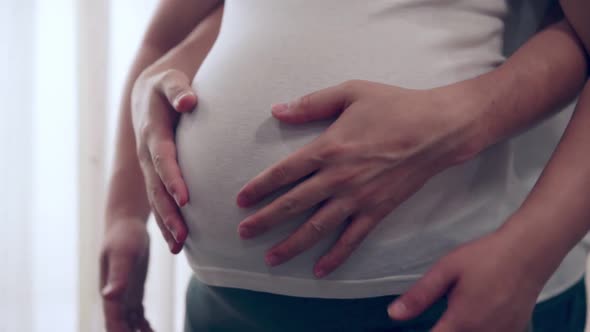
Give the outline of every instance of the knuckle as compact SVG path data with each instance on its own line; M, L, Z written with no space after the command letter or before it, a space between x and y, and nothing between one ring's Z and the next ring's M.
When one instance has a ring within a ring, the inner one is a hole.
M179 70L175 69L168 69L164 71L158 76L158 80L162 83L172 82L182 76L182 74Z
M158 171L161 169L162 160L162 156L161 153L156 153L153 155L152 162L157 172Z
M326 162L337 158L343 154L347 149L347 148L343 143L333 142L332 143L327 145L322 149L318 151L318 154L317 159L321 160L322 162Z
M154 134L157 130L158 129L158 125L152 121L150 120L145 120L141 125L139 129L139 145L147 144L147 142Z
M356 89L362 85L363 81L358 79L351 79L353 80L348 80L341 83L341 88L345 89L344 90L349 92Z
M143 146L140 146L138 143L136 150L136 155L138 159L140 166L144 166L145 163L150 160L149 154Z
M170 216L167 216L162 219L163 225L167 228L165 229L170 229L175 226L176 222L176 218L172 215L168 215Z
M285 197L281 202L279 208L280 206L281 211L282 211L288 214L295 213L301 205L299 199L292 197Z
M156 204L162 197L162 193L163 195L162 189L158 186L151 186L148 193L149 193L151 204L150 204L152 208L156 211Z
M149 121L145 121L140 127L139 132L139 136L140 140L146 141L152 134L154 130L154 126Z
M166 144L160 144L157 150L152 154L152 158L151 163L153 164L156 171L160 177L164 177L162 176L167 174L165 174L165 167L168 162L168 165L171 161L175 159L174 149L170 147Z
M347 200L336 203L334 207L335 213L339 218L345 218L351 215L356 208L356 206L354 202Z
M280 183L278 184L285 182L287 179L287 173L284 167L280 166L279 166L272 168L270 175L271 181L275 183Z
M363 189L356 191L353 195L353 200L357 205L361 206L366 204L373 198L375 194L374 190L364 189L364 191Z
M326 225L321 221L316 219L313 219L309 221L309 227L316 235L321 236L325 234L326 234L327 230L328 230Z
M311 110L312 106L313 93L309 93L299 98L298 104L302 111L306 111Z
M355 173L347 169L342 169L335 172L334 177L334 185L344 185L353 183L357 176Z

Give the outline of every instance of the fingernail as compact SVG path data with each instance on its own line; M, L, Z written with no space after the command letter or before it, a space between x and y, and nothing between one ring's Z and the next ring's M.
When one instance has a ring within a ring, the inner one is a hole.
M173 197L176 203L179 207L182 207L179 196L177 195L179 194L173 193Z
M169 249L172 253L174 251L175 243L172 239L167 242L169 247Z
M247 206L248 204L248 199L247 199L245 194L241 194L243 195L239 195L237 199L238 206L243 207Z
M276 114L280 114L285 112L289 110L289 104L285 103L279 103L271 106L271 111Z
M107 284L101 291L101 295L103 296L107 296L113 291L113 287L112 284Z
M239 232L240 237L245 238L249 238L254 236L255 234L254 230L245 226L240 226L238 230Z
M406 306L403 302L399 301L398 301L389 306L388 311L389 315L393 317L401 317L405 315L407 311L407 307Z
M174 99L173 104L174 108L178 110L179 106L180 108L180 103L183 98L187 96L192 95L192 92L188 91L185 91L179 95Z
M275 254L270 254L272 255L269 255L265 258L266 264L272 267L278 265L280 262L280 258L279 256Z
M167 219L164 223L164 225L166 228L172 235L175 241L178 243L181 242L177 239L179 238L178 234L178 230L176 224L176 219L174 218L169 218L171 219Z
M170 193L172 196L177 205L180 207L180 199L178 194L174 187L173 186L170 190Z
M316 268L314 271L314 275L318 278L323 278L327 274L325 270L321 268Z

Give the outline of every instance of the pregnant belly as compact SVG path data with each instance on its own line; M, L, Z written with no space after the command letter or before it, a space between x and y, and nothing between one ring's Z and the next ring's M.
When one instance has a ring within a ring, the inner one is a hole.
M286 187L273 194L256 206L246 209L236 206L236 195L241 187L260 172L318 136L332 123L326 120L302 126L284 125L270 115L269 99L264 90L257 93L247 93L243 90L226 90L221 93L210 91L206 84L197 85L200 98L199 106L193 113L183 116L177 129L178 158L183 175L189 189L190 203L181 210L189 228L189 235L186 250L202 266L230 266L234 268L250 270L255 266L264 269L263 252L296 227L308 213L292 220L285 220L281 226L258 239L247 241L240 240L236 227L240 221L291 187Z
M501 59L495 38L487 47L459 49L456 53L448 53L445 38L427 25L415 33L424 37L418 41L409 38L406 30L417 27L406 21L390 21L400 25L386 29L381 25L358 25L348 33L335 34L332 30L318 30L314 36L291 29L286 25L273 25L272 35L255 20L273 16L269 13L256 17L240 16L236 8L244 4L239 1L228 3L220 36L194 79L193 85L199 96L199 105L194 112L182 116L177 131L178 157L182 172L189 189L190 203L181 210L189 228L186 252L193 266L273 273L297 277L313 278L312 271L313 262L327 250L338 232L288 263L270 270L264 264L264 252L287 236L313 213L313 209L291 220L285 220L276 228L256 239L245 241L238 238L237 227L239 222L293 186L284 187L253 208L241 209L236 205L236 196L241 187L260 172L319 136L333 121L327 120L301 125L283 124L271 116L270 104L285 102L310 92L352 79L364 79L414 88L427 88L471 77L491 69ZM478 198L470 194L470 180L477 169L475 163L448 172L425 186L420 192L398 209L371 234L370 244L363 246L351 259L357 270L342 267L333 276L360 278L365 273L392 273L391 262L381 269L375 264L364 266L372 257L383 256L392 250L392 243L424 228L430 222L433 209L437 209L437 216L442 220L456 212L459 206L481 206L481 202L474 204L469 203ZM408 262L400 262L399 266L406 266L413 258L407 255ZM350 38L355 38L354 52L350 48ZM448 246L441 238L435 245ZM448 45L457 45L457 40L448 40ZM406 242L410 249L415 243ZM464 216L470 212L463 208ZM457 178L467 179L457 183Z
M209 81L198 75L194 83L200 97L197 109L192 113L183 115L177 129L178 159L185 180L189 188L190 202L181 210L189 229L189 236L186 243L186 253L193 267L256 272L304 278L313 278L312 271L313 263L325 252L338 236L338 231L315 246L286 264L269 270L264 263L265 252L290 234L314 212L313 208L294 218L282 221L280 225L257 239L241 240L237 232L238 223L291 188L295 183L270 195L256 206L246 209L239 208L236 203L237 193L246 183L262 171L316 138L326 130L333 120L326 120L300 125L283 124L271 116L270 103L283 100L273 85L259 90L252 87L258 84L245 85L239 90L230 82L223 90L214 77ZM375 257L387 257L392 250L392 243L424 231L432 221L433 211L436 210L438 221L444 223L446 214L455 214L459 207L464 215L469 214L471 208L481 207L482 201L474 203L479 197L469 197L471 181L476 171L476 164L471 164L448 171L445 175L431 181L416 195L384 220L379 226L382 230L373 232L362 247L347 264L354 260L354 264L344 266L331 276L346 279L358 279L362 277L377 277L383 274L391 274L391 259L381 261L388 266L376 269ZM453 244L440 236L431 234L432 250L442 252ZM400 256L399 268L407 269L408 264L425 263L410 256ZM407 242L399 246L399 250L408 250L417 243ZM355 271L351 266L361 266L368 265ZM428 253L427 260L436 258ZM296 86L296 90L303 90L302 86ZM297 91L293 95L300 95L302 91Z

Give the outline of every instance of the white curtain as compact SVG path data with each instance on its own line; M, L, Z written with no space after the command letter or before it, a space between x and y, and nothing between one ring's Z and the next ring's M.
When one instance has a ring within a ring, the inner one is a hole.
M98 254L101 238L104 197L113 148L117 112L124 79L148 20L158 0L95 1L91 0L0 0L0 71L0 94L2 102L0 122L0 218L2 239L0 245L0 332L59 331L103 331L102 310L98 293ZM152 253L145 301L148 318L157 331L182 331L184 292L190 271L183 256L171 257L154 224L150 221L150 231L152 235Z

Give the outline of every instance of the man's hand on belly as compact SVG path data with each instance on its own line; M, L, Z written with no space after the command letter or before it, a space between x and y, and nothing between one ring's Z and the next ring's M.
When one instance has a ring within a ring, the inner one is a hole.
M237 204L241 207L250 207L272 192L307 176L305 180L263 208L241 222L238 229L241 238L253 238L269 230L274 226L321 203L320 209L288 238L267 251L266 264L273 266L283 263L306 250L349 220L349 224L331 249L315 264L314 275L322 278L343 263L377 224L394 209L422 187L427 180L444 169L473 157L473 139L466 134L482 103L471 96L464 98L466 91L454 89L411 90L367 81L351 81L315 92L288 104L273 105L273 115L281 121L292 124L301 124L336 116L336 120L321 136L294 153L263 171L243 187L237 195Z
M461 246L440 260L417 282L388 308L389 317L396 320L409 320L417 317L442 297L446 295L448 305L443 315L432 329L433 332L475 331L482 332L512 331L517 332L525 331L530 321L537 298L547 280L558 264L548 263L545 251L533 250L528 243L523 245L522 239L508 231L502 229Z

